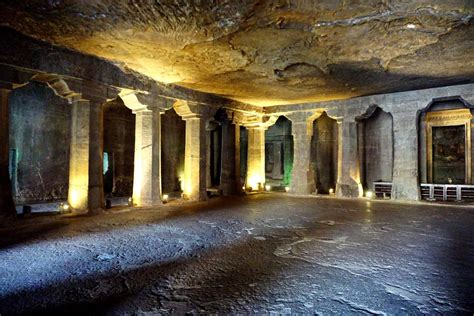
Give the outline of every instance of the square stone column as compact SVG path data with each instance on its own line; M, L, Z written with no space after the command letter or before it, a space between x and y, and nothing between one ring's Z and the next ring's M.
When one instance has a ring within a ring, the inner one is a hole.
M136 116L135 139L134 173L133 188L133 203L138 206L147 206L161 204L161 112L157 109L149 108L133 111Z
M186 121L185 142L185 159L183 189L183 198L194 201L201 200L207 200L207 156L209 146L206 128L206 124L215 113L218 108L207 105L180 100L173 105L174 110Z
M294 194L300 194L304 195L313 193L315 189L314 172L311 166L311 140L313 132L312 127L313 127L312 120L310 123L310 118L312 117L313 113L292 113L286 116L292 121L292 131L294 148L293 165L290 188L290 192Z
M89 178L90 128L90 102L87 100L77 100L72 103L71 118L71 130L69 182L68 201L73 211L77 213L87 212L89 205Z
M392 113L393 117L394 149L393 180L392 195L392 199L407 200L420 200L420 192L418 174L418 142L417 119L417 111L411 110L412 111L397 113Z
M89 211L92 211L104 208L105 204L104 198L103 179L103 142L104 138L103 123L103 109L101 101L94 101L90 100L90 131L89 154L89 192L88 205Z
M265 185L265 131L268 127L247 127L248 131L248 148L247 167L246 188L252 188L252 190L263 190Z
M348 117L338 121L339 130L338 135L338 172L336 190L336 195L339 197L347 197L354 198L363 196L363 190L360 179L360 167L358 153L358 133L357 124L353 118Z
M207 200L207 166L206 162L207 152L207 140L205 119L199 116L188 116L184 118L186 125L185 155L184 178L184 185L183 192L184 198L195 201L200 200Z
M220 180L222 192L223 196L231 195L237 193L236 163L235 161L236 157L236 130L234 126L229 122L222 122L222 143L221 166L221 176ZM240 149L239 152L240 155Z
M10 90L4 89L0 89L0 216L12 216L16 215L15 207L12 195L9 171L9 101L8 97Z
M234 153L235 173L236 188L236 192L242 192L242 188L243 184L241 180L241 156L240 158L241 153L240 132L240 125L236 124L234 124L235 134L235 149Z

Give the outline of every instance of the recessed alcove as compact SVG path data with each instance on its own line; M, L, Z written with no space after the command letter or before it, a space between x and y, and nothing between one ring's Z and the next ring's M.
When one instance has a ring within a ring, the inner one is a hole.
M283 189L289 185L291 181L291 174L293 162L293 141L291 129L291 121L284 116L280 116L275 123L266 130L265 135L265 164L266 184L270 185L273 189Z
M311 160L317 192L319 194L328 194L335 191L337 179L338 157L338 124L336 120L328 116L326 112L323 112L313 123L313 134L311 144Z

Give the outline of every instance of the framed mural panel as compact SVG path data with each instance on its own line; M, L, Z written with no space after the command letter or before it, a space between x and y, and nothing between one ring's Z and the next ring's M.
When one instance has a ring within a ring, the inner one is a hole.
M426 116L427 159L428 183L461 184L471 184L471 123L472 115L469 109L462 109L428 112Z

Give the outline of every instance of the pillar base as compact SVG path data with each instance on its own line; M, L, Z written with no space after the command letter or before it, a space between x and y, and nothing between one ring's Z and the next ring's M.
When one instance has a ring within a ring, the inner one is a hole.
M352 184L337 183L336 188L336 196L339 197L355 198L359 198L363 196L363 189L361 184L354 183Z
M417 179L398 179L393 181L392 194L391 199L395 200L420 201L420 188Z
M159 206L163 204L164 203L160 200L152 199L143 199L133 198L134 205L139 206L137 207L152 206Z
M208 199L207 191L203 193L201 193L198 195L188 195L184 193L182 195L182 199L188 201L207 201Z
M315 193L315 188L314 184L292 184L290 187L290 193L298 195L308 195L313 193L314 191Z

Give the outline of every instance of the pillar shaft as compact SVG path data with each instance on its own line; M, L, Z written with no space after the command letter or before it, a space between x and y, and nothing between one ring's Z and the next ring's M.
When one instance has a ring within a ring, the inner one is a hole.
M392 113L393 117L394 147L393 182L392 195L392 199L413 200L419 200L420 196L418 178L418 148L417 125L417 118L416 111L410 111L412 112Z
M10 179L8 167L9 159L9 103L8 98L9 90L4 89L0 89L0 215L16 215L14 203L12 196Z
M360 175L358 151L358 143L357 124L353 119L346 118L342 122L338 122L339 127L338 140L338 177L336 191L337 196L342 197L362 197L363 191L360 179Z
M91 211L103 208L104 204L103 175L103 141L104 137L103 132L103 108L101 102L94 102L90 101L90 131L89 154L89 191L88 206Z
M234 124L235 132L235 149L234 154L235 154L234 158L235 166L235 179L237 187L237 192L241 192L241 189L243 184L241 180L241 161L240 156L241 152L240 133L240 125Z
M236 128L229 122L223 122L222 125L222 138L221 171L221 187L223 196L235 194L237 191L237 181L235 172L236 170L235 160L236 156L235 147L236 136L235 134Z
M90 135L90 105L88 100L79 100L74 102L73 101L71 115L71 132L70 155L69 187L68 196L68 201L74 212L82 212L87 211L88 207L89 183L89 155L90 149L89 145Z
M292 175L290 188L290 192L296 194L311 194L315 189L314 173L311 167L311 134L308 130L308 125L306 121L307 120L299 121L292 120L292 129L294 149L294 153Z
M207 139L205 123L205 119L198 116L192 117L185 117L186 125L185 158L184 183L184 187L183 191L184 197L190 200L207 200L207 195L206 185L207 177L206 167L207 147Z
M161 125L161 119L159 110L153 110L143 109L145 110L136 111L135 144L134 169L133 194L133 203L139 206L144 206L161 204Z
M263 190L265 182L265 128L257 127L248 128L248 148L247 169L246 186L250 187L254 190Z

